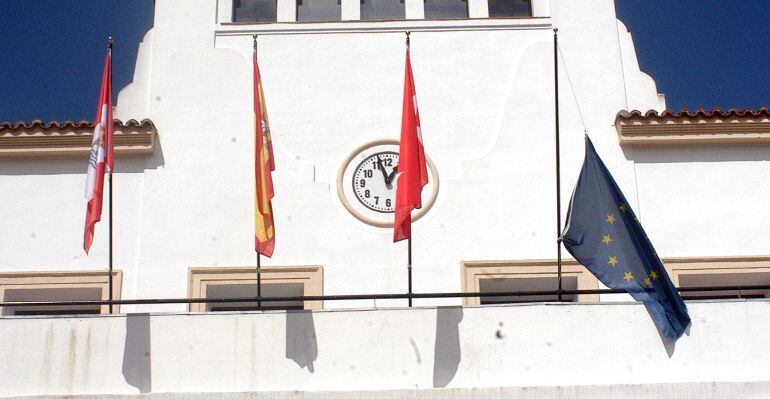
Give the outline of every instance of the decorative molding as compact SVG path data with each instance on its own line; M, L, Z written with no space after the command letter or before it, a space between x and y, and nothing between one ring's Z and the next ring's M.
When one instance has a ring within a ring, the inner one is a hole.
M253 265L248 267L190 267L188 273L188 297L193 298L205 298L208 285L223 285L248 283L256 285L256 269ZM303 283L304 296L323 296L323 266L261 266L261 284L288 283ZM206 308L206 303L194 303L189 305L189 312L204 312ZM305 309L323 309L323 301L308 301L304 304Z
M507 279L541 277L553 277L555 282L558 275L557 270L557 261L553 259L545 260L533 260L487 261L461 261L461 277L463 292L480 292L480 280L485 279ZM598 281L588 270L573 259L564 259L562 263L562 277L577 277L577 289L598 289ZM599 302L599 295L578 295L577 302ZM464 297L462 305L481 305L480 297Z
M616 115L615 124L621 146L714 145L751 144L770 144L770 111L765 107L758 110L747 109L742 111L735 110L723 111L716 109L709 112L701 110L690 112L685 111L675 112L667 110L659 114L655 111L649 111L644 114L638 111L622 111Z
M87 157L90 151L93 135L94 124L86 121L75 122L67 121L61 124L55 121L46 124L41 121L37 120L28 124L24 122L10 123L0 123L0 158L35 157ZM157 130L152 121L145 119L140 122L132 119L124 123L118 120L114 120L114 129L115 151L116 155L133 156L147 156L153 153Z
M109 285L108 270L77 270L75 271L58 271L0 272L0 300L4 300L6 289L39 289L68 288L72 289L83 288L101 288L101 300L109 300L109 294L108 289ZM121 300L123 270L113 269L113 300ZM109 305L101 305L101 314L109 314ZM120 305L113 305L114 313L120 313Z

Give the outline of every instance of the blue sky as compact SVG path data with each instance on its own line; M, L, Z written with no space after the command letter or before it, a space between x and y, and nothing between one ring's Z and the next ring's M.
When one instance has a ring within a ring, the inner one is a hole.
M152 0L0 0L0 88L0 121L34 120L89 120L94 117L100 74L108 35L115 37L113 82L115 93L131 81L138 45L143 35L152 25ZM668 107L675 109L750 107L770 106L770 0L616 0L617 14L633 34L641 68L656 80L659 92L666 94Z

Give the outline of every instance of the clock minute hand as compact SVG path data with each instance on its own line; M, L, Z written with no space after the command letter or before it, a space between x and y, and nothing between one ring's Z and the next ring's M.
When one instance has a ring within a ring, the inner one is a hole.
M383 177L386 184L386 185L389 184L388 181L388 177L385 171L383 163L379 155L377 158L377 163L378 167L381 172Z

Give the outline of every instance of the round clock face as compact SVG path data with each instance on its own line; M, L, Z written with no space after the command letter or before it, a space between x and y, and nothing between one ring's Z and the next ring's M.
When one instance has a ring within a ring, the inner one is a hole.
M398 153L390 151L383 151L371 155L361 161L354 171L352 177L353 191L359 202L369 209L377 212L388 213L392 213L395 209L396 177L398 162Z
M345 158L340 166L337 176L337 193L344 208L358 220L371 226L387 228L393 226L397 185L397 167L399 159L399 144L397 140L391 139L382 139L363 144L354 150ZM435 202L439 187L439 180L436 168L430 157L426 157L429 173L429 181L422 191L422 208L414 210L412 214L412 220L417 221L430 209Z

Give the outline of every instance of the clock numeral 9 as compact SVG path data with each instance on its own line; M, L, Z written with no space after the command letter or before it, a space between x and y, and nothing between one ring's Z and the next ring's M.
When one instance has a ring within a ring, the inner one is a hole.
M361 187L365 187L366 181L363 179L360 180L360 185Z

